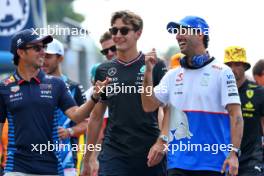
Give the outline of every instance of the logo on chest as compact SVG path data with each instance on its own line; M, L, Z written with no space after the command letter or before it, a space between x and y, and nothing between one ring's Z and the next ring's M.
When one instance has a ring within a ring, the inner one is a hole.
M179 73L176 78L176 83L178 83L183 81L183 78L184 74L183 73Z
M52 99L53 98L52 93L52 91L50 90L41 90L40 93L40 97L43 98L47 98Z
M249 89L249 90L246 91L247 98L251 99L254 95L254 90Z
M15 85L11 87L10 88L11 94L9 95L10 101L11 102L13 102L18 101L23 99L22 95L23 95L20 91L19 93L20 89L20 86L19 85Z
M107 73L109 76L113 76L117 73L117 69L114 67L112 67L108 69Z
M10 89L11 92L15 93L19 91L20 89L19 85L15 85L14 87L13 85Z
M208 87L210 78L210 74L208 73L203 73L203 75L200 81L200 85L204 87Z
M40 84L40 97L43 98L47 98L52 99L53 98L52 93L51 89L52 91L52 85L50 84Z

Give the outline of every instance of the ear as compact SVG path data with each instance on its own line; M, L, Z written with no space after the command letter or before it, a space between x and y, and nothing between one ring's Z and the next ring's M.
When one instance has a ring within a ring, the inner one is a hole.
M139 39L142 33L142 29L137 31L136 32L136 38Z
M205 34L200 33L202 34L197 34L202 41L203 41L204 35Z
M63 62L64 58L63 56L58 56L58 60L60 63Z
M25 53L24 50L20 49L17 49L17 55L20 57Z

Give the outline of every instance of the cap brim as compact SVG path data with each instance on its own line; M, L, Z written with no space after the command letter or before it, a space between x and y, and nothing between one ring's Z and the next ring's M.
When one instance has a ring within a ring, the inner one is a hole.
M55 51L49 50L45 50L45 53L48 54L59 54Z
M250 63L244 62L240 62L243 63L245 67L245 71L246 71L251 68L251 67ZM225 64L230 63L236 63L231 61L230 62L226 62Z
M174 22L169 22L167 25L167 31L172 34L176 33L175 32L175 29L180 27L180 25L178 23Z
M172 34L175 34L177 31L174 29L179 29L180 27L180 26L188 28L189 27L185 24L174 22L169 22L167 25L167 31Z
M53 41L53 37L49 35L45 36L39 37L38 38L28 43L28 44L32 44L40 42L43 42L43 44L47 44Z

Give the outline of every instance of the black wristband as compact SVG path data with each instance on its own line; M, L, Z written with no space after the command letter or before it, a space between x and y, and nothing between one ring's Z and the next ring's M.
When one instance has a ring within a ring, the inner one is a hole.
M93 93L91 96L91 100L96 104L99 100L99 97L98 99L94 98Z

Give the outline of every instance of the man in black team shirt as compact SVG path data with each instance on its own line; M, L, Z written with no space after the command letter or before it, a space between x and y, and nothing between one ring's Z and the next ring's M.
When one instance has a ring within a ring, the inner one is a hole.
M110 31L117 50L117 59L114 59L109 62L101 64L96 71L96 80L102 80L107 77L111 77L111 83L106 87L105 94L100 102L96 105L91 114L88 129L88 138L87 145L96 143L106 105L109 109L109 116L104 139L102 146L102 150L99 156L99 176L107 176L111 175L116 176L161 176L165 175L164 155L163 148L168 138L164 129L160 131L158 127L157 111L149 113L145 113L142 107L140 94L142 90L142 84L145 68L144 54L137 51L137 41L140 37L142 32L143 24L142 18L130 11L119 11L114 13L111 19L111 27ZM157 85L165 73L166 68L163 62L159 61L155 68L153 75L154 84ZM91 152L87 151L84 160L85 166L82 175L90 175L89 163Z
M257 84L246 79L245 75L245 71L250 68L250 64L246 62L246 52L244 48L239 47L235 46L230 46L225 51L225 56L224 60L225 64L229 66L232 70L234 74L236 79L240 97L241 101L241 105L244 121L244 129L243 136L241 144L241 155L239 159L239 176L264 176L263 159L261 141L262 132L261 129L261 121L264 117L264 88L257 85ZM232 89L232 87L229 88Z

